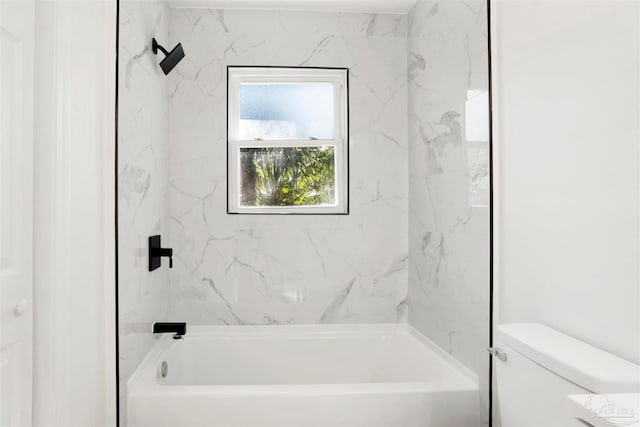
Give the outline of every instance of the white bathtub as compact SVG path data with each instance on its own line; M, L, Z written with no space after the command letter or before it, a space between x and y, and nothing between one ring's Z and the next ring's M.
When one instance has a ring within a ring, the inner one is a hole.
M472 375L448 355L407 325L337 325L333 326L260 326L188 327L184 340L175 340L168 336L160 339L129 381L127 393L128 427L255 426L291 427L314 426L389 426L462 427L479 425L478 385ZM167 361L168 373L164 379L161 374L162 361Z

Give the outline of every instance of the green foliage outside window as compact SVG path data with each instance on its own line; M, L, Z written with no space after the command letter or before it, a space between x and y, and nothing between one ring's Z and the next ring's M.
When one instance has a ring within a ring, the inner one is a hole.
M335 204L335 174L334 147L269 147L267 148L244 148L240 149L241 171L241 205L246 206L307 206Z

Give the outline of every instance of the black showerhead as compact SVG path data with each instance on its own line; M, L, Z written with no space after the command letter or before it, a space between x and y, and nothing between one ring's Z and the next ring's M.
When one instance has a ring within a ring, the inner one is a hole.
M165 57L159 64L163 71L165 75L168 75L171 71L185 56L181 43L179 43L175 46L171 52L169 52L164 48L158 44L155 38L153 38L152 43L152 49L154 54L157 54L159 50L164 53Z

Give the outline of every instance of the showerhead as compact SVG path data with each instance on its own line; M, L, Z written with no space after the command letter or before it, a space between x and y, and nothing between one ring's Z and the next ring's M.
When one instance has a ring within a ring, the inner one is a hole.
M159 49L165 56L165 58L159 64L165 75L168 75L172 70L185 56L181 43L178 43L170 53L165 48L158 44L155 38L153 38L152 43L152 49L154 54L157 54Z

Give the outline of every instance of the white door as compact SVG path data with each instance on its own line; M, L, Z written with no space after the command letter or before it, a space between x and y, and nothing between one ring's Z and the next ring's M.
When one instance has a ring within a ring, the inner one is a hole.
M0 0L0 426L22 427L31 425L32 361L32 277L33 141L33 63L34 5L32 0Z

